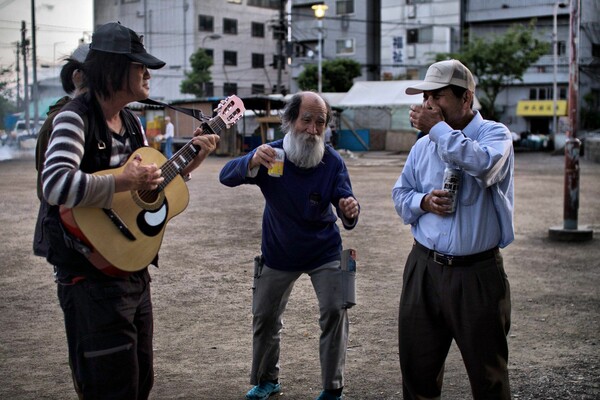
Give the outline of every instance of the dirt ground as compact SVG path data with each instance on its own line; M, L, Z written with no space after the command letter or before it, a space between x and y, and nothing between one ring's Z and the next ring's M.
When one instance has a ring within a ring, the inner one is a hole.
M228 157L210 157L189 183L191 201L186 211L169 223L161 251L161 268L152 272L155 321L155 358L156 380L151 399L241 399L247 390L251 353L251 290L253 257L259 253L262 198L257 187L226 188L218 183L218 172ZM600 399L600 212L600 165L581 160L579 228L595 229L595 240L583 243L566 243L549 241L548 229L563 224L564 157L543 153L517 153L516 158L516 241L502 251L512 291L512 324L509 340L509 370L514 400ZM0 399L76 399L70 379L62 314L57 302L51 267L42 259L32 255L31 241L37 210L34 163L30 156L24 159L0 161L0 372ZM404 263L412 242L410 231L396 214L391 201L391 189L401 171L406 155L377 152L346 159L355 192L362 206L361 220L355 231L343 232L344 245L358 250L357 306L350 310L351 325L346 374L346 400L402 399L397 344L397 314ZM317 312L316 299L306 276L295 286L285 318L281 359L282 399L314 399L320 391ZM457 347L453 346L446 366L443 399L471 399L468 381Z

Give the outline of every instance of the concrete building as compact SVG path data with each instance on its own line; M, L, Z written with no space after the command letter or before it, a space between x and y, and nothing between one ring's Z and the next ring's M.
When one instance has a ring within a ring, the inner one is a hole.
M288 0L288 44L291 75L290 88L294 91L299 90L295 80L304 69L305 64L317 64L320 50L319 39L319 33L322 40L322 48L321 58L322 62L339 58L349 58L358 62L361 66L361 76L354 81L365 81L380 80L381 70L380 40L381 36L381 0L326 0L322 1L306 0ZM323 5L327 7L324 17L319 23L312 6Z
M166 66L160 70L152 72L151 87L151 97L169 101L194 97L180 93L180 84L186 71L191 71L189 57L199 48L203 48L213 57L212 80L206 87L208 96L219 97L234 94L241 96L272 93L278 81L287 82L287 70L282 70L280 78L276 66L279 42L278 29L282 17L279 1L251 0L95 0L94 5L95 26L108 22L117 21L143 35L146 48L150 53L167 62Z
M567 128L562 122L568 119L569 70L571 55L570 30L570 15L572 8L568 0L505 0L498 2L486 2L482 1L468 2L465 21L471 36L488 36L504 32L510 26L516 24L527 25L531 19L536 19L536 34L539 39L556 45L557 54L555 59L553 45L547 55L542 56L525 74L522 82L516 81L499 94L497 105L502 111L501 120L515 132L530 132L536 134L546 134L554 132L554 82L556 82L558 132L563 133ZM577 108L581 118L581 110L590 106L600 111L600 3L596 0L579 0L579 22L572 30L577 36L576 61L579 73ZM584 98L589 98L592 104L587 104Z
M166 67L152 73L151 96L166 100L184 99L192 96L179 94L179 85L184 76L184 71L190 69L189 56L199 48L204 48L213 56L214 64L211 70L213 81L209 86L209 94L216 96L235 94L242 96L253 94L290 93L299 90L295 80L307 64L317 64L320 50L318 40L320 31L323 43L322 61L343 57L352 58L360 63L362 75L356 80L379 80L380 74L381 0L328 0L322 1L288 0L94 0L95 26L117 20L144 36L145 45L148 51L168 62ZM312 8L316 3L328 6L321 28Z
M569 37L570 29L570 6L568 0L504 0L500 1L478 0L408 0L404 1L382 0L382 78L422 79L429 64L434 61L435 53L459 51L462 37L487 37L504 33L511 26L516 24L527 25L532 19L536 20L536 37L543 41L554 44L554 16L556 15L556 39L557 51L555 76L554 71L555 60L553 48L526 71L522 81L516 81L500 92L495 105L501 112L500 120L516 133L526 132L545 135L554 132L553 86L555 81L557 86L557 130L564 133L568 106L567 100L569 81L570 49ZM581 116L581 110L600 111L600 2L596 0L578 0L579 4L579 25L573 29L577 33L579 77L577 108Z
M471 37L484 37L503 33L514 24L525 25L535 18L537 38L557 45L556 70L555 76L553 49L528 69L521 81L513 82L499 94L496 105L501 112L500 120L513 131L547 134L554 130L553 106L548 112L548 101L552 101L555 81L557 88L557 125L567 113L570 53L568 0L363 0L172 0L95 0L95 24L118 20L144 35L147 50L168 62L166 67L152 73L151 96L168 101L186 99L194 96L180 94L179 87L185 71L190 69L189 56L199 48L204 48L213 56L212 81L207 88L211 96L292 93L298 90L296 79L306 65L346 57L360 62L362 75L354 81L373 81L395 79L422 79L437 53L460 51L461 43ZM600 109L600 3L596 0L579 0L580 21L577 28L579 77L578 109ZM316 5L327 5L324 17L318 21L312 8ZM556 13L556 42L553 32Z
M435 61L435 54L459 51L462 33L463 17L460 0L441 1L437 0L382 0L381 15L382 22L381 37L381 61L382 79L422 79L428 66Z

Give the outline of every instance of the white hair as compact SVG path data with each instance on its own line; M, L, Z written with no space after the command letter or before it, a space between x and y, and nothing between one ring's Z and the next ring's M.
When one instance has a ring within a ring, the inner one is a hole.
M284 136L283 143L283 147L287 158L298 167L303 168L312 168L317 166L322 160L325 150L324 135L313 135L306 133L295 132L292 127L289 132Z

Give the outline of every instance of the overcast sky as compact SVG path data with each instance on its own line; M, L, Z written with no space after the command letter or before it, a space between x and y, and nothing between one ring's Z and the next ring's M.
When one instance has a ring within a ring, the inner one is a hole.
M89 42L93 27L93 0L34 0L35 5L36 39L36 51L39 69L43 65L52 66L56 64L62 65L62 59L70 54L77 46L82 37ZM0 0L0 66L7 67L16 64L16 43L21 41L21 20L26 22L26 36L30 41L32 37L32 15L31 10L32 0ZM22 67L22 55L19 62ZM27 65L31 67L30 60Z

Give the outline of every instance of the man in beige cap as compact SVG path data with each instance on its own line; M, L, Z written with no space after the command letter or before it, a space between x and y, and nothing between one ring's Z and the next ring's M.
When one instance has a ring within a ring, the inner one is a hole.
M502 124L484 119L480 113L472 109L476 83L470 71L457 60L445 60L430 66L423 82L406 89L407 94L423 94L423 105L411 107L410 120L414 127L426 133L412 148L402 172L392 191L395 208L405 224L410 224L414 243L405 265L399 316L399 351L404 399L440 399L445 361L453 339L460 349L469 378L474 399L511 399L507 367L508 355L507 335L509 330L511 306L509 285L500 251L514 240L513 213L513 174L514 156L510 131Z

